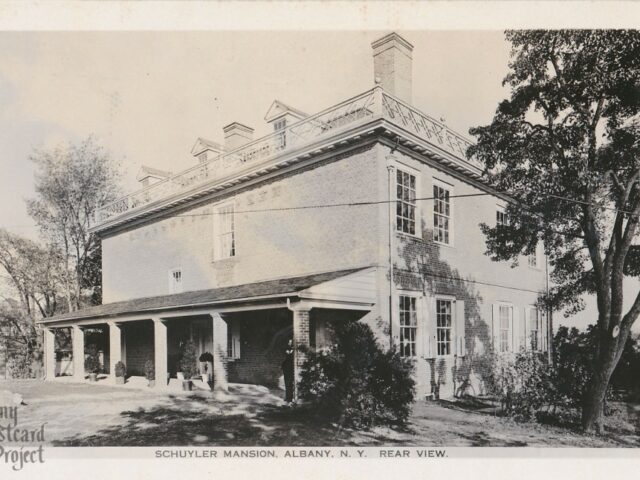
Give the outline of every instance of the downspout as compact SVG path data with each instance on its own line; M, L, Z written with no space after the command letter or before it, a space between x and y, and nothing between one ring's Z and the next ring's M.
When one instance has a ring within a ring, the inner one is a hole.
M553 362L553 324L552 309L549 307L547 307L547 350L548 360L550 364ZM545 265L546 287L546 294L548 299L549 293L549 272L548 257L549 256L545 255Z
M394 203L392 202L393 188L393 177L394 167L391 163L387 165L388 175L388 245L389 249L388 253L389 271L389 348L393 346L393 295L394 278L393 263L393 217ZM388 157L387 160L390 160L394 157Z

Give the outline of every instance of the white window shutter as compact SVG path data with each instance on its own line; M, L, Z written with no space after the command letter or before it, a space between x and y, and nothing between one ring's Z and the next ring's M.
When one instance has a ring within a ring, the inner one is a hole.
M492 328L493 344L493 348L496 353L500 351L499 335L500 329L499 308L499 304L492 304Z
M543 310L539 310L539 319L540 317L538 337L539 347L538 349L542 351L548 351L549 346L548 345L549 336L548 331L548 318L546 310L542 309Z
M466 341L465 318L465 302L460 300L456 300L455 305L456 324L455 329L455 334L456 352L458 356L466 356Z
M427 319L426 323L428 327L427 329L425 338L426 342L426 346L427 358L434 358L436 353L436 349L435 340L437 323L436 320L436 303L434 297L427 297L427 305L428 309L427 314Z
M524 333L523 337L524 341L524 350L526 351L530 350L531 346L531 324L530 311L530 307L526 306L524 308L524 320L523 325L524 329Z
M512 312L512 352L519 352L521 347L521 324L519 312L517 308L513 307L511 308Z
M428 302L425 296L421 296L418 300L418 327L417 331L418 341L418 355L424 358L428 358L428 335L429 317Z

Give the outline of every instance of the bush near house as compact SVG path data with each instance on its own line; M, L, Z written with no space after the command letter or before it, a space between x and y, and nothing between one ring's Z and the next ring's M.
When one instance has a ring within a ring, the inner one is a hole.
M118 361L115 366L115 376L118 377L125 377L126 373L126 368L125 364L121 361Z
M194 378L198 374L197 361L198 357L195 343L191 339L184 344L182 348L181 355L179 363L179 370L184 374L184 378L187 380Z
M539 352L523 352L515 355L507 354L492 354L490 373L488 377L488 386L489 392L495 395L499 399L503 413L521 420L531 420L535 418L538 411L551 403L555 389L553 372L543 354Z
M589 326L583 333L575 328L560 327L553 340L554 348L553 364L549 364L545 354L538 352L522 352L515 355L491 354L491 369L488 381L489 392L497 397L505 414L519 420L547 419L550 417L557 420L573 417L577 418L581 412L586 391L590 379L591 365L595 356L596 347L593 327ZM637 340L629 338L618 367L613 374L606 400L624 397L633 401L638 392L637 372L640 371L640 351ZM609 414L609 409L605 404L605 414Z
M372 331L367 325L357 322L342 322L334 324L331 328L335 343L329 348L319 352L307 351L307 358L302 368L299 390L300 398L309 404L310 408L322 416L346 426L357 428L365 428L380 424L402 425L407 421L415 395L415 383L412 377L413 364L400 356L396 350L384 351L378 344Z
M87 350L88 350L85 357L85 369L87 373L99 373L101 369L97 347L94 345L90 345Z
M154 360L147 360L144 365L146 378L150 381L155 380L155 365L153 361Z

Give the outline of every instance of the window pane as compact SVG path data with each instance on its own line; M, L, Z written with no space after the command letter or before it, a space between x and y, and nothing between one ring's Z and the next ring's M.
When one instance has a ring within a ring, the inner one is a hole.
M416 355L417 312L416 305L416 298L408 296L400 296L399 300L400 338L400 353L402 356L411 357Z

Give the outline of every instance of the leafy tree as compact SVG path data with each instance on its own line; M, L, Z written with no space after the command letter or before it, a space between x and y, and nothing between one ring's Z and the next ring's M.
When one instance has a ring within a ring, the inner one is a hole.
M584 308L580 295L587 293L597 296L596 351L589 382L583 401L582 425L585 431L602 431L604 399L610 379L619 360L633 324L640 313L640 294L629 309L623 312L623 287L625 275L637 277L640 273L640 252L634 244L640 217L640 125L638 118L640 107L640 33L636 31L559 30L555 31L508 31L505 36L512 46L510 71L503 83L510 88L510 97L500 103L491 124L470 129L478 143L467 152L484 163L486 178L496 190L504 192L513 200L507 208L509 225L483 226L489 254L496 260L511 260L516 263L519 255L532 253L539 242L543 242L552 271L551 277L555 286L545 300L550 307L572 314Z
M62 256L55 247L44 247L30 240L0 229L0 265L6 273L4 279L6 296L0 304L0 323L6 347L13 352L17 352L24 355L24 362L30 362L32 357L39 349L38 338L35 321L40 317L48 317L60 311L59 296L65 273Z
M51 150L36 150L30 158L37 167L35 182L36 197L27 201L28 212L37 223L44 238L62 252L66 270L72 272L65 280L65 295L69 310L76 310L87 300L92 303L99 303L102 295L99 286L101 267L100 243L96 236L89 231L92 218L96 209L114 200L119 194L118 184L120 175L118 166L105 151L91 137L76 145L60 146Z

